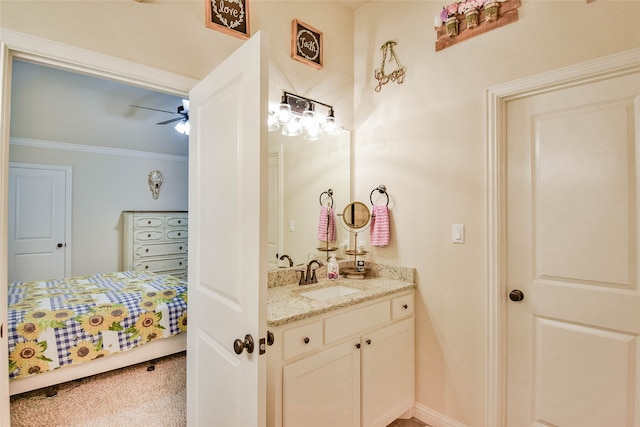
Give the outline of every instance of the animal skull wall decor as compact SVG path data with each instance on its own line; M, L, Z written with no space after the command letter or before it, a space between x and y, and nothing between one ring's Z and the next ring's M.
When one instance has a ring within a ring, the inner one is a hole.
M163 182L163 178L162 174L159 170L155 170L148 173L148 181L149 187L152 193L153 199L158 199L159 195L160 188Z

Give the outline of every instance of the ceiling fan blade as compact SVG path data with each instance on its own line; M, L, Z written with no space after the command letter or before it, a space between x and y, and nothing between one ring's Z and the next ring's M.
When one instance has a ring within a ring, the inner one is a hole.
M178 121L183 120L185 119L183 117L179 117L177 118L171 119L157 123L155 124L159 125L163 125Z
M172 114L176 114L178 113L170 111L158 109L147 107L140 106L134 105L130 105L130 107L132 107L144 109L156 111L168 113Z

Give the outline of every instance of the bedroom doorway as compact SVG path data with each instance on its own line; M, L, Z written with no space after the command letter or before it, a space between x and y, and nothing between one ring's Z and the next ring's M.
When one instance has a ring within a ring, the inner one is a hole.
M8 281L13 282L63 278L67 276L70 263L70 249L71 183L72 172L70 167L50 165L11 163L9 170L8 256Z

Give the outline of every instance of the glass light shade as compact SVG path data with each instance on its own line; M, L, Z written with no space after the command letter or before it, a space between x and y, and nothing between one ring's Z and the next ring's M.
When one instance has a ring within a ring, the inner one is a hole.
M277 116L277 120L280 124L284 124L290 121L290 120L292 116L291 110L291 106L287 103L281 103L278 108Z
M175 130L182 134L189 135L190 131L190 125L189 121L185 120L181 120L183 121L178 122L175 127Z
M304 135L304 139L307 140L312 141L316 141L319 139L320 133L320 128L317 124L316 126L306 131Z
M269 111L268 120L268 131L274 131L279 130L280 126L276 117L276 115L275 111L271 110Z
M293 119L286 123L282 128L282 134L286 136L296 136L301 135L303 131L299 118L293 118Z
M340 133L340 129L336 121L335 117L327 117L325 122L322 128L323 131L329 135L333 135L331 136L337 135Z
M304 111L302 115L301 124L304 130L309 130L313 127L318 125L315 119L315 113L312 109L308 109Z

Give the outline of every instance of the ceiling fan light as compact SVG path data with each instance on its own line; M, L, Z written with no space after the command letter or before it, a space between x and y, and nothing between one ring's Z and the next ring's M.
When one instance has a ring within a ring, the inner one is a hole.
M175 127L175 130L182 134L189 135L190 131L190 125L189 121L185 119L177 123Z

